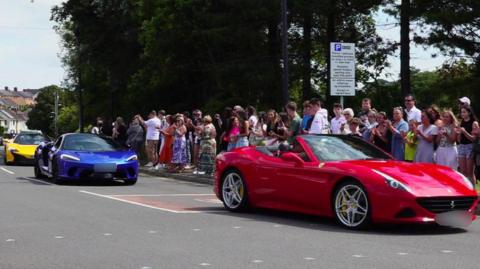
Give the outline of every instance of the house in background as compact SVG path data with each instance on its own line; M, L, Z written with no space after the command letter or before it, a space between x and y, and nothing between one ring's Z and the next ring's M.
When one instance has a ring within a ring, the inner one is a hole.
M18 133L24 130L28 130L26 123L28 120L28 113L35 104L35 100L38 95L40 91L33 89L26 89L22 91L18 90L16 86L11 91L8 86L3 89L4 90L0 90L0 125L4 128L5 132L12 133Z

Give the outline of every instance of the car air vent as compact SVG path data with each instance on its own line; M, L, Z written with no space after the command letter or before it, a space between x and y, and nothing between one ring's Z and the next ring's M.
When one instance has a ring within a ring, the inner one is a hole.
M476 198L477 197L432 197L428 198L421 198L417 199L418 204L429 211L433 213L440 213L457 210L468 210L473 204Z

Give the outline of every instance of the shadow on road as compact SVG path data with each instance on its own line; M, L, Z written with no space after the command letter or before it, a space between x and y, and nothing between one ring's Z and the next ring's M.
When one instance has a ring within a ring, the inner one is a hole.
M392 236L428 236L437 235L456 234L468 232L468 228L466 229L444 227L434 224L394 224L375 224L363 230L352 230L343 227L331 218L284 212L274 210L260 209L254 209L243 213L233 213L228 211L222 212L208 212L208 214L226 215L246 220L267 222L274 224L314 230L333 232L357 234L366 234Z
M104 187L119 186L126 186L123 181L112 180L98 179L89 179L73 180L65 181L60 184L56 184L54 183L49 179L39 179L32 177L17 177L17 180L29 181L30 183L38 185L50 185L55 184L53 185L68 186L92 186L99 187L106 186Z

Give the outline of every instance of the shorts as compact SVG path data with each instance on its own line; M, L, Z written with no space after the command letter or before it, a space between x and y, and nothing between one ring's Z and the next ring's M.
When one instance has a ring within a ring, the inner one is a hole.
M473 144L459 144L458 147L458 157L464 157L469 159L473 158L473 151L472 153L473 148Z

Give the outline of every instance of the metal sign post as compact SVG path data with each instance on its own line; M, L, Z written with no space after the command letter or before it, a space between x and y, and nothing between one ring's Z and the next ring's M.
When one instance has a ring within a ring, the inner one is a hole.
M332 42L330 45L330 96L340 96L340 102L343 108L344 104L344 96L355 96L355 43L348 43Z

